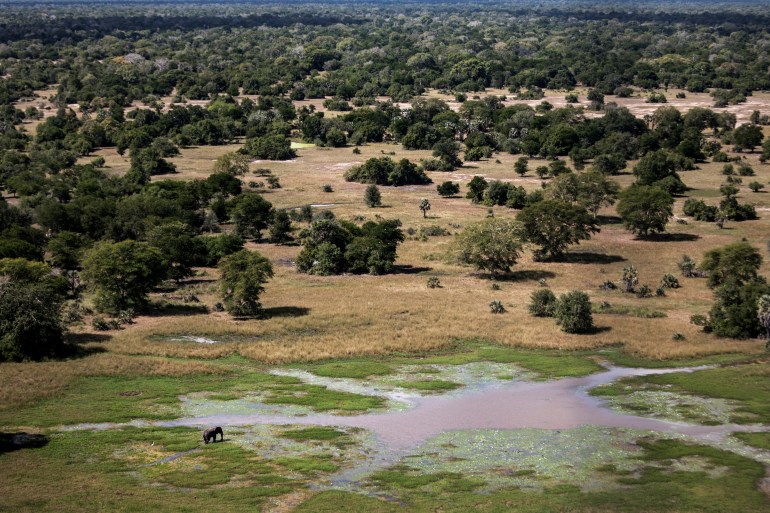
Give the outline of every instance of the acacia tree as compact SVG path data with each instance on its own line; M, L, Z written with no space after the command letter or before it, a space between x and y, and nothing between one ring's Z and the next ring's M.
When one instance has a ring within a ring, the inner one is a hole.
M480 222L469 225L458 235L454 245L457 258L460 263L473 266L478 270L485 270L490 272L494 275L501 272L509 272L511 267L517 263L523 245L520 224L514 220L502 218L490 217Z
M85 254L82 275L87 286L96 293L95 304L99 311L114 313L131 308L138 308L147 304L147 293L166 277L168 268L166 260L161 250L144 242L127 240L118 243L104 242L97 245Z
M263 285L273 276L273 270L270 261L260 253L247 250L242 250L221 259L218 265L220 273L219 283L221 295L226 311L235 317L253 317L261 314L261 305L259 301L259 296L264 289Z
M674 201L670 194L658 187L633 185L620 193L617 210L625 227L633 233L644 238L651 233L663 232L669 219L673 214L672 208Z
M525 207L517 216L517 220L522 223L523 231L526 240L540 246L535 252L536 259L555 258L562 256L568 246L590 238L591 234L600 231L594 219L584 208L560 201L546 200Z

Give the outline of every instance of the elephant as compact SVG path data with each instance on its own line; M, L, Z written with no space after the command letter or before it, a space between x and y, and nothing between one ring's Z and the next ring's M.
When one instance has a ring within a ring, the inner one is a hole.
M211 441L216 442L216 437L218 433L221 436L220 441L224 441L224 436L223 431L221 427L218 426L204 430L203 435L204 444L208 444L210 440Z

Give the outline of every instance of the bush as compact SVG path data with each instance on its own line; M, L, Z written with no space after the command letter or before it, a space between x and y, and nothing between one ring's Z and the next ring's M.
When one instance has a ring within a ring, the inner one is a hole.
M647 298L652 297L652 290L650 286L646 284L642 284L644 285L640 286L636 293L637 297L642 298Z
M664 274L661 280L661 288L668 288L675 289L680 287L678 280L674 275L670 274Z
M460 191L460 185L450 181L446 181L441 184L437 186L437 191L440 196L445 197L449 197L457 195Z
M757 181L753 181L748 184L749 189L756 193L759 192L765 188L765 185Z
M498 314L503 313L506 311L501 301L497 300L493 300L490 304L490 311L494 314Z
M437 288L441 288L440 280L438 277L432 276L427 279L427 287L433 289Z
M281 135L265 135L267 136L258 137L248 140L241 151L258 159L275 160L286 160L296 158L296 152L291 147L291 142L285 137Z
M322 187L322 191L326 193L330 193L333 192L333 187L329 184L324 184Z
M372 184L366 188L364 196L364 201L366 205L370 208L374 208L382 205L381 198L381 194L377 186Z
M589 296L586 293L576 290L571 292L561 295L556 305L554 313L558 325L560 325L563 331L569 333L582 333L590 331L593 327L592 309Z
M64 350L63 333L64 329L61 322L61 297L44 284L16 283L11 282L3 285L0 289L0 361L38 360L60 355Z
M557 299L553 292L549 289L537 289L531 295L531 301L528 308L530 314L537 317L553 317L555 312Z

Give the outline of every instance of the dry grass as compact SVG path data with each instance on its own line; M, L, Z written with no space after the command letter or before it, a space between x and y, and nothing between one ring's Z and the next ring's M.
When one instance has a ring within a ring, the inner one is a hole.
M607 279L618 280L623 267L632 263L640 270L640 282L655 287L664 273L678 274L676 263L685 253L697 259L708 249L745 238L764 251L769 225L763 209L770 204L765 194L754 194L744 186L739 200L758 203L762 220L731 224L723 231L710 224L691 221L688 225L669 224L671 238L655 241L637 240L618 224L604 225L600 234L572 250L589 254L582 262L539 263L525 255L510 281L500 281L501 291L491 291L491 282L463 268L429 258L445 252L452 237L405 241L399 251L400 272L386 276L316 277L298 274L290 263L301 248L268 244L249 244L275 262L276 274L263 296L264 307L279 314L267 320L235 321L223 314L141 318L137 325L116 334L108 350L121 353L206 358L237 354L269 363L401 351L426 351L445 346L454 338L478 337L513 346L568 349L590 348L622 343L631 354L652 358L678 358L732 351L758 352L760 343L716 339L688 323L691 314L707 312L713 299L703 280L682 279L683 288L669 292L669 297L642 300L617 292L604 292L597 287ZM279 177L284 188L264 193L277 208L297 207L304 204L324 205L342 219L386 217L402 219L405 229L439 225L456 234L464 224L486 217L488 209L461 198L439 198L434 184L449 179L465 185L475 174L513 182L531 191L541 186L532 172L521 179L512 170L517 156L504 154L448 173L432 172L433 186L381 187L385 208L368 209L362 201L365 185L343 181L344 170L371 157L393 153L392 158L417 160L430 154L424 151L407 151L396 145L376 144L363 146L358 156L349 149L302 148L297 159L287 162L260 162L253 167L266 167ZM529 317L525 308L540 276L557 294L575 288L589 292L593 300L642 305L667 312L666 319L645 319L613 315L596 315L600 331L593 335L564 335L552 320ZM185 149L175 161L180 172L172 179L199 179L210 173L210 164L216 156L237 147ZM682 173L684 181L709 203L719 202L714 192L722 181L721 164L703 164L699 170ZM181 333L230 340L213 346L162 339ZM746 156L758 173L753 179L768 182L770 169L759 164L755 154ZM500 298L509 312L498 316L489 313L488 303ZM423 218L417 204L427 196L433 205L428 220ZM428 289L425 283L428 276L439 276L443 288ZM513 216L517 212L496 206L496 216ZM628 173L617 178L623 186L630 184L634 177ZM307 315L285 314L287 308L306 309ZM202 293L201 299L210 306L217 298ZM678 199L674 210L680 217L684 199ZM672 341L673 333L684 333L686 341ZM111 166L119 167L108 154L111 150L102 150ZM331 184L335 192L322 193L321 185ZM613 208L602 213L612 216ZM531 169L540 163L533 159ZM770 274L767 263L763 273Z
M685 252L698 260L706 250L744 238L764 252L770 230L770 194L751 193L744 184L739 200L757 204L761 220L728 224L726 230L691 220L688 225L669 224L673 237L656 241L636 240L618 224L603 225L601 232L571 251L588 254L581 260L548 263L534 262L527 252L509 280L498 282L501 290L492 290L490 280L473 274L470 270L430 257L445 253L452 237L431 237L428 241L408 240L399 248L399 272L385 276L316 277L298 274L291 263L301 248L263 243L248 245L272 259L277 275L267 286L261 301L272 317L262 320L236 321L223 314L139 317L136 324L113 334L113 339L102 346L111 354L58 363L8 365L2 376L3 390L16 390L0 393L0 403L14 402L18 390L35 386L43 395L76 376L138 372L179 373L212 371L203 364L121 356L136 355L214 359L236 354L268 363L406 351L424 352L448 346L456 338L479 338L511 346L571 350L619 344L635 356L660 359L695 357L723 352L758 353L762 342L719 339L688 323L691 314L707 312L714 298L701 279L681 279L682 288L670 291L667 297L646 299L598 289L606 279L618 281L623 267L632 263L640 270L640 283L655 287L664 273L678 274L676 263ZM448 173L432 172L433 185L381 188L384 208L370 209L363 204L364 185L343 180L345 170L372 157L389 156L417 161L431 152L403 150L400 145L374 144L361 147L361 155L352 154L352 148L301 148L293 161L253 163L251 168L268 167L280 180L283 188L263 192L277 208L292 208L307 204L324 205L342 219L385 217L402 219L404 229L438 225L456 234L464 225L487 216L487 207L474 205L464 198L439 198L434 185L449 179L465 186L474 175L509 181L533 191L541 186L533 171L521 178L512 171L517 155L502 154ZM527 314L526 305L541 276L557 294L574 289L586 290L594 301L643 306L666 312L667 318L647 319L618 315L595 315L599 331L590 335L564 335L551 319L534 318ZM213 160L240 146L184 148L180 157L172 159L180 172L163 178L178 180L202 179L210 174ZM699 170L682 173L683 180L694 189L690 194L717 204L722 164L703 164ZM110 148L95 153L104 156L112 173L121 174L128 169L129 161ZM758 164L757 154L745 155L758 174L743 181L770 181L770 167ZM686 100L675 100L671 91L669 105L710 104L710 98L688 93ZM223 341L212 345L170 340L179 335L199 335ZM217 301L213 286L197 285L196 294L210 307ZM759 101L770 106L770 96L758 93L739 109L747 116ZM507 314L491 315L488 304L496 298L505 303ZM426 220L417 205L426 196L433 206ZM637 97L618 102L639 109L650 107ZM427 276L439 276L443 288L428 289ZM548 92L546 99L559 106L563 92ZM515 211L495 206L496 216L515 216ZM634 180L628 173L616 178L625 187ZM676 201L675 212L680 217L684 197ZM672 341L674 332L685 335L685 341ZM323 184L332 184L333 192L323 193ZM761 272L770 276L770 265L765 263ZM531 171L543 162L530 160ZM615 209L606 209L602 214L612 216ZM213 281L216 270L206 270Z
M5 409L26 404L33 400L53 397L59 394L63 388L78 378L96 376L170 376L174 377L197 374L212 374L224 372L222 368L206 363L190 361L178 361L154 357L134 357L108 353L94 355L81 359L56 362L28 363L3 363L3 371L0 375L0 405Z

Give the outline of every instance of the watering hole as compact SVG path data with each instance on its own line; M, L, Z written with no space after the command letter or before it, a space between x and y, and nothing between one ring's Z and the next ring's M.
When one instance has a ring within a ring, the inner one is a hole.
M682 434L707 441L715 441L734 431L753 431L765 429L761 427L730 424L708 426L625 414L609 409L603 400L587 394L588 389L625 377L676 372L691 372L704 367L668 369L646 369L611 367L605 371L584 377L541 382L522 381L486 382L451 393L431 396L405 395L397 390L392 392L394 398L407 402L409 406L395 411L367 413L358 415L246 413L231 412L181 418L172 421L152 423L161 426L243 426L264 424L277 425L315 425L363 428L374 433L383 446L393 451L405 451L429 439L450 431L492 429L500 430L539 429L562 430L588 425ZM368 388L360 392L373 392Z

